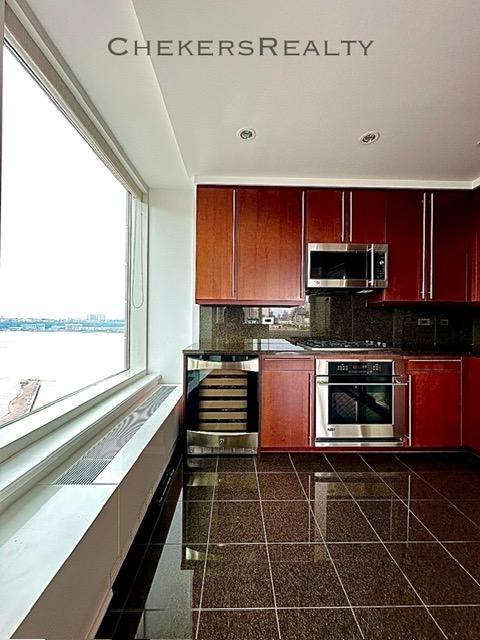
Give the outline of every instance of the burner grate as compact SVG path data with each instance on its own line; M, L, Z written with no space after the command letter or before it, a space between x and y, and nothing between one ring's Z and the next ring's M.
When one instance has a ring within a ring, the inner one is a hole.
M291 343L306 349L315 350L344 350L365 351L387 349L390 347L385 342L363 341L322 340L318 340L313 338L306 338L304 339L293 339L289 340Z

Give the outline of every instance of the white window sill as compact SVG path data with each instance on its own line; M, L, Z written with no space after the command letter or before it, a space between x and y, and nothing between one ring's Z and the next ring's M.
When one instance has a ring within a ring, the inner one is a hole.
M44 422L45 416L43 411L11 425L26 431L12 442L8 442L9 434L1 436L7 441L5 445L0 439L0 511L4 510L14 500L92 439L115 420L120 418L136 403L160 384L161 378L156 374L141 374L132 375L121 374L124 380L111 379L95 386L95 394L93 388L88 389L90 397L83 396L84 391L47 408L45 412L65 410L61 415L50 415L51 420ZM43 422L33 431L33 423L40 420L41 413ZM105 382L109 382L108 388L100 389ZM29 421L27 427L20 424L25 421Z

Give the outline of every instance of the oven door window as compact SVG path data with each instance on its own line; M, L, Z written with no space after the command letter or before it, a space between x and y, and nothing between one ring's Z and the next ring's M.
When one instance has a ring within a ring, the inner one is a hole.
M310 257L310 279L315 280L367 280L370 276L370 257L365 251L359 252L331 251L312 251Z
M379 383L378 385L355 385L337 386L333 385L329 388L328 417L329 424L336 425L393 425L393 401L392 386Z

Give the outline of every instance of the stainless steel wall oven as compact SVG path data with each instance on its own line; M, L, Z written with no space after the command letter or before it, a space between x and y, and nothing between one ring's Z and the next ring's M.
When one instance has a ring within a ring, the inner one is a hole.
M403 360L364 360L358 359L340 360L330 360L318 359L316 365L316 444L319 446L348 444L369 445L402 446L408 434L408 376L405 375Z

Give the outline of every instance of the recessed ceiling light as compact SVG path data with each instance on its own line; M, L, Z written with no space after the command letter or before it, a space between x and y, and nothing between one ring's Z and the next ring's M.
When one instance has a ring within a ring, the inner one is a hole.
M237 135L243 140L248 141L253 140L256 136L256 132L254 129L250 128L242 128L237 131Z
M380 133L377 131L368 131L361 135L358 142L364 145L367 145L375 143L380 137Z

